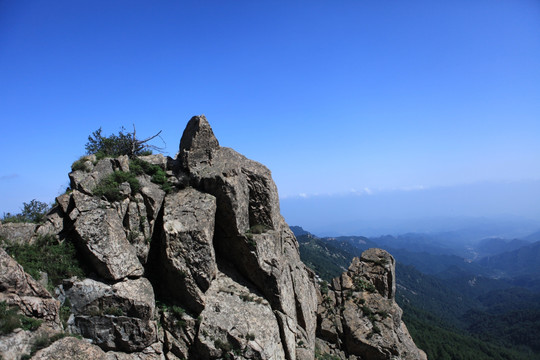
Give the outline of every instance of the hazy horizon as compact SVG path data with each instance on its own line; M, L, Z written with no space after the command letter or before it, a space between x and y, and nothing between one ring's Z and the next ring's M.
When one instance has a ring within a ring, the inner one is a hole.
M367 190L336 194L303 195L294 197L285 197L281 199L281 210L289 225L297 225L319 236L337 236L348 235L367 236L396 235L413 232L426 233L434 233L470 230L472 235L483 236L516 237L525 236L540 229L540 204L537 200L540 196L540 181L523 181L521 182L485 182L443 187L408 189L398 189L383 191Z

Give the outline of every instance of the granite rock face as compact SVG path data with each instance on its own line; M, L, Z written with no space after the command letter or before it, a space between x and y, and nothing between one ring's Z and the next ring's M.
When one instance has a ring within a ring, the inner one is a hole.
M204 308L204 293L209 287L217 272L217 266L213 243L214 227L216 208L215 197L190 188L166 196L163 208L163 226L160 246L161 250L160 259L161 266L159 272L162 283L161 291L169 297L182 298L186 308L199 314Z
M142 276L144 271L142 264L138 261L136 249L130 243L124 230L123 223L116 210L112 208L102 208L98 207L82 211L77 217L74 224L74 231L76 240L80 247L87 255L88 259L92 262L97 273L105 279L114 280L121 280L129 276Z
M330 288L322 293L319 302L318 320L319 324L318 335L321 346L329 353L339 356L347 355L362 358L379 360L390 359L399 359L416 360L427 359L425 353L416 347L405 325L401 320L402 312L395 300L395 260L389 253L380 249L369 249L364 252L360 258L354 258L350 267L340 278L335 278Z
M105 352L98 347L83 340L80 340L74 337L66 337L55 342L50 346L38 352L31 358L35 360L62 360L66 359L79 360L86 360L90 359L97 360L107 360L108 358Z
M86 338L92 339L95 344L106 350L116 350L128 352L135 352L143 349L157 341L157 325L154 320L155 310L155 299L152 285L145 277L134 280L129 279L110 285L90 279L74 282L64 281L63 287L65 299L69 299L70 309L73 315L68 324L72 333L79 334Z
M17 243L28 243L32 241L37 228L37 224L25 223L5 223L7 224L0 223L0 237L10 240Z
M373 249L354 261L349 270L326 291L321 292L315 276L300 260L298 243L280 213L277 188L268 169L229 148L221 147L205 117L196 115L188 123L183 133L176 159L155 155L130 159L126 156L98 160L92 155L82 158L69 176L72 191L58 197L56 206L48 215L45 224L12 230L14 241L30 244L36 236L53 234L61 241L72 241L87 269L87 277L66 279L55 290L56 300L4 252L0 249L0 297L30 316L44 319L69 334L82 336L85 341L69 338L59 340L34 355L35 359L86 358L118 360L232 359L315 359L316 348L344 359L422 359L426 357L414 345L401 319L401 311L394 302L395 288L394 259L384 251ZM95 189L112 177L126 178L128 172L132 179L117 185L115 196L110 198ZM29 334L10 334L12 348L28 350ZM60 303L67 320L59 321Z
M220 147L206 119L202 116L191 118L182 137L179 156L182 169L190 175L192 186L215 196L217 205L214 243L217 255L225 261L233 264L264 296L269 302L279 324L280 332L286 357L292 359L313 357L315 343L316 311L316 286L313 275L308 271L300 259L297 241L280 214L277 189L268 169L262 165L246 158L232 149ZM301 341L303 346L297 347Z

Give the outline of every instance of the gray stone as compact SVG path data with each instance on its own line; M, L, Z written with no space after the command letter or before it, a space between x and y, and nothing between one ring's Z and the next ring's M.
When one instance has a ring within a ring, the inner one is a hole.
M201 321L197 341L197 359L211 359L222 358L236 350L239 359L251 358L256 359L285 359L285 355L279 329L278 322L269 303L259 294L222 273L218 277L212 284L207 293L207 306L201 314Z
M161 282L163 291L173 297L178 299L189 309L198 313L204 308L204 293L208 288L217 271L215 255L213 245L214 225L216 206L214 196L202 193L191 188L187 189L167 195L164 202L163 221L163 234L161 244L162 252L161 256L162 276Z
M37 352L32 358L34 360L63 360L67 359L74 360L106 360L108 359L105 353L98 347L83 340L80 340L74 337L65 337L55 342L50 346Z
M138 259L143 264L145 264L147 260L150 248L150 244L153 232L150 225L147 215L146 207L143 198L139 193L135 197L135 201L130 201L127 208L127 212L123 222L128 232L128 240L135 248Z
M166 360L163 353L163 347L160 341L145 348L138 352L131 353L127 353L110 351L106 353L107 357L107 360Z
M77 217L74 224L74 233L79 246L84 252L92 264L97 273L104 278L114 280L120 280L130 276L142 276L144 270L140 262L138 261L135 248L128 241L121 221L116 210L98 207L80 213Z
M159 185L152 183L149 175L143 175L138 177L139 181L141 185L140 193L144 201L144 204L146 208L147 217L151 231L153 232L157 218L162 206L165 195L165 191L162 190Z
M37 228L34 236L42 236L53 235L57 236L64 228L64 221L63 217L64 215L60 207L56 207L50 211L47 215L44 223L39 225Z
M160 166L163 170L167 170L168 158L164 156L161 154L151 154L153 155L139 156L138 158L143 161L147 162L151 164Z
M63 214L66 214L70 211L68 211L70 204L71 194L69 193L64 193L56 198L56 202L58 205L58 206Z
M213 133L213 132L204 115L192 117L188 123L183 133L180 144L179 152L182 165L184 168L189 169L195 166L212 164L212 152L219 148L219 143Z
M19 360L22 354L26 354L30 353L32 345L33 336L32 332L23 330L19 328L12 333L0 336L0 355L1 359L6 360Z
M0 223L0 237L12 242L20 244L27 244L32 243L37 227L37 225L33 223Z
M131 352L140 351L157 341L157 328L154 318L155 307L153 290L149 281L144 278L133 280L127 280L111 285L88 279L81 281L64 283L65 298L69 299L74 317L69 322L70 330L92 340L96 344L105 350L114 350Z
M70 185L71 189L80 191L88 195L92 195L95 188L102 179L113 173L115 163L114 159L107 158L99 160L90 172L83 170L78 170L74 171L69 174L70 181Z

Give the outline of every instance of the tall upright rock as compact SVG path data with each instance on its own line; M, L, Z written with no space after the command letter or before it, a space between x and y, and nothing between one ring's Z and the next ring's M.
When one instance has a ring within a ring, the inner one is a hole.
M387 252L380 249L369 249L362 253L361 258L354 258L348 270L338 278L334 279L333 283L321 293L318 315L318 346L328 353L343 357L379 360L393 359L414 360L427 360L425 353L416 347L405 325L401 320L402 311L395 301L395 259Z
M27 238L52 232L60 241L72 241L89 270L86 279L68 278L55 289L55 295L69 313L63 330L86 338L91 344L73 340L59 341L35 355L38 359L54 358L55 354L94 353L96 357L111 359L173 360L180 359L264 359L313 360L321 351L333 354L343 359L405 359L422 358L401 321L401 311L394 302L395 284L392 256L373 250L352 264L348 272L334 282L333 288L322 293L313 273L300 260L298 243L280 213L278 193L269 170L264 166L220 145L204 116L195 116L188 123L182 135L177 158L154 155L130 159L126 157L98 159L91 155L79 160L84 164L69 174L72 191L59 197L45 224L32 229ZM1 289L0 300L7 294L14 299L17 289ZM110 179L131 179L117 185ZM0 252L7 260L0 265L15 262ZM58 304L51 298L56 305L54 314L57 318Z
M214 196L216 200L214 243L218 263L229 264L267 300L279 326L281 339L286 357L290 359L312 359L314 354L317 298L314 278L301 261L296 239L280 214L278 192L269 170L264 166L247 158L231 149L220 147L209 124L204 116L195 116L189 122L182 136L178 158L181 170L187 173L194 188Z

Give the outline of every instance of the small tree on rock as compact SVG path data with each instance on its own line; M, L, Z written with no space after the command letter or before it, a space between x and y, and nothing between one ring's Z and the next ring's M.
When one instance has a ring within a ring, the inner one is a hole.
M10 223L8 222L17 223L27 222L34 223L40 223L44 222L46 215L50 208L48 204L34 199L27 203L23 203L23 208L21 213L12 215L11 213L4 213L2 221L5 223Z
M122 127L118 134L113 134L109 136L103 136L101 127L95 131L88 137L88 141L85 146L87 154L95 154L98 158L98 159L106 157L117 157L123 155L127 155L130 157L152 154L152 150L161 151L164 149L147 143L160 135L161 131L154 135L141 140L136 137L136 130L134 125L134 132L126 132L126 128Z

